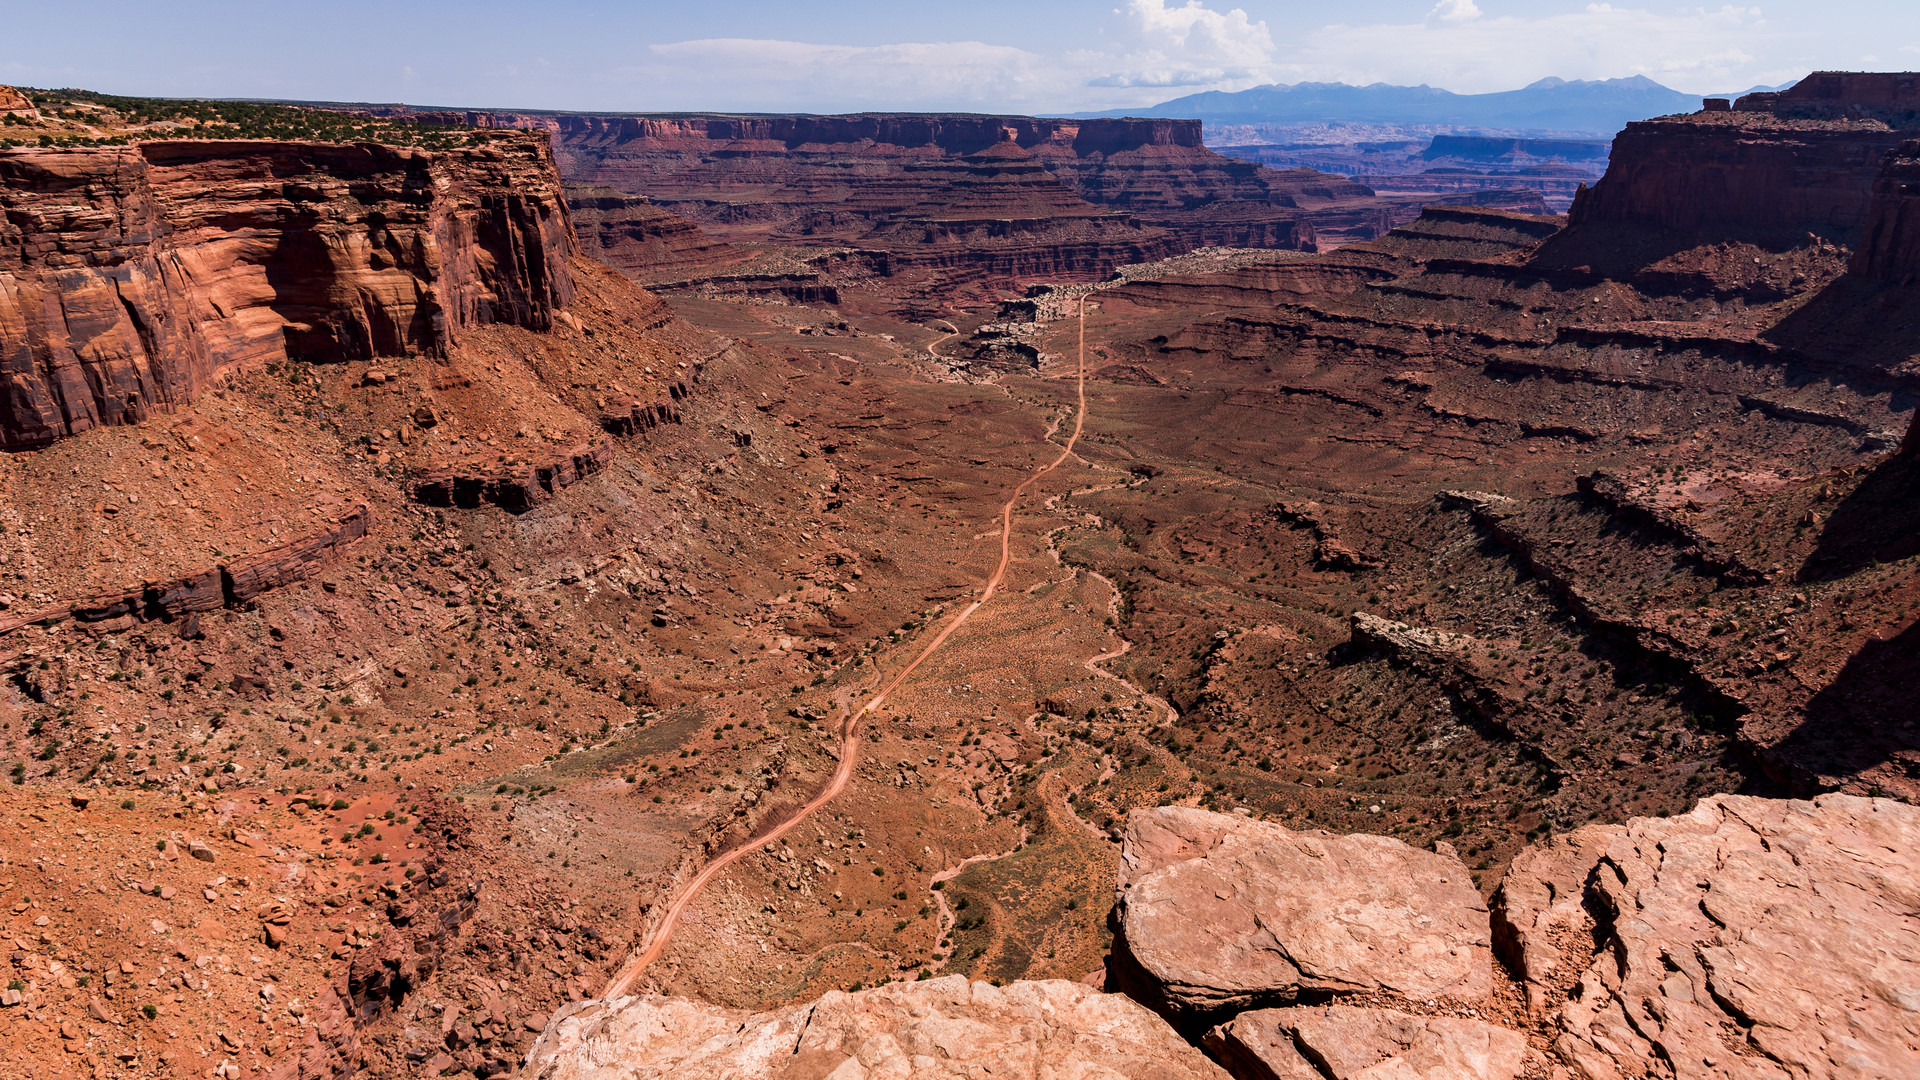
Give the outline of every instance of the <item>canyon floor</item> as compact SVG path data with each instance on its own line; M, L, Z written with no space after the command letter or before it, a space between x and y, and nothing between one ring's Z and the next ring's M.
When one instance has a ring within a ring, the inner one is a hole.
M0 460L0 741L12 782L0 785L0 882L14 971L0 1001L5 1072L100 1076L500 1075L514 1071L557 1008L620 987L763 1011L845 990L946 977L1107 981L1122 830L1131 810L1179 806L1457 853L1484 899L1523 850L1585 825L1679 816L1712 794L1920 796L1920 739L1906 706L1920 597L1908 372L1897 352L1908 287L1863 281L1830 237L1701 236L1655 249L1549 215L1446 206L1373 240L1322 253L1206 248L1097 275L967 286L937 311L918 272L906 297L864 270L817 294L739 293L698 281L658 295L576 253L550 326L472 325L437 354L248 365L174 408L15 451ZM1886 337L1836 345L1807 330L1853 303L1878 312ZM1496 964L1486 1015L1519 1023L1527 988Z

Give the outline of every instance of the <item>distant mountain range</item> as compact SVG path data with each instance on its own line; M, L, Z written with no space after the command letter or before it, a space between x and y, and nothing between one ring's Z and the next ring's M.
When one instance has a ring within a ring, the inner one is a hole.
M1363 86L1335 83L1272 84L1235 92L1212 91L1180 97L1128 115L1200 119L1210 124L1331 123L1410 125L1451 125L1519 131L1548 131L1612 136L1629 121L1699 110L1703 97L1673 90L1643 76L1602 80L1566 80L1548 77L1518 90L1483 94L1460 94L1427 86L1399 86L1380 83ZM1726 96L1783 87L1756 87Z

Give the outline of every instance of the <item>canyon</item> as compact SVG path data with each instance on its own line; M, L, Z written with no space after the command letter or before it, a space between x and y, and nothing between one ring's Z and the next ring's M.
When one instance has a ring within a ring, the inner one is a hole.
M841 290L861 292L900 309L937 308L939 299L1051 276L1100 276L1122 265L1155 261L1209 246L1307 250L1377 237L1436 201L1545 211L1538 194L1488 182L1435 195L1382 198L1364 185L1309 169L1277 170L1219 155L1203 145L1197 121L1121 119L1064 120L966 115L864 115L856 117L651 116L419 111L374 107L372 115L550 132L561 174L571 183L637 194L722 242L773 248L766 267L729 266L720 279L735 290L753 285L794 296L797 287L842 304ZM644 256L609 250L613 266L652 277Z
M1555 216L1533 195L1429 203L1211 155L1189 124L984 117L627 117L180 104L28 90L12 106L55 143L0 149L8 453L0 462L0 812L12 975L0 1003L9 1071L221 1077L1088 1074L1258 1078L1897 1075L1914 1064L1912 868L1920 747L1908 706L1919 606L1911 99L1903 77L1816 75L1792 89L1627 126L1602 177Z

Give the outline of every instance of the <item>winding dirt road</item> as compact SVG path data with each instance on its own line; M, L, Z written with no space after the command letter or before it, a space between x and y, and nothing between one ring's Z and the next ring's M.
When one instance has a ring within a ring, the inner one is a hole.
M1010 563L1012 518L1016 505L1030 487L1071 458L1086 418L1084 296L1079 298L1076 389L1077 401L1074 428L1058 456L1017 486L1001 509L1000 559L979 597L950 620L909 663L890 678L858 711L850 711L842 721L840 763L827 785L785 821L716 857L682 890L669 907L645 949L626 963L609 981L600 996L610 998L628 993L641 974L662 954L680 918L706 885L754 846L779 839L844 791L858 762L860 745L859 720L875 709L998 590Z

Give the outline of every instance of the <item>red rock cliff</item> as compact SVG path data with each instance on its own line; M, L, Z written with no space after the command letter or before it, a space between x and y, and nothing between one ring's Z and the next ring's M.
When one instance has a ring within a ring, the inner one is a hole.
M1907 141L1885 158L1875 185L1870 216L1849 268L1852 274L1879 281L1910 285L1920 282L1920 141Z
M126 148L0 151L0 448L32 446L104 424L131 423L185 401L227 372L292 358L322 361L415 353L438 355L465 327L497 321L543 330L573 293L566 258L575 243L546 139L529 138L483 148L438 153L385 146L272 142L153 142Z
M1850 244L1865 225L1881 158L1901 141L1900 133L1879 120L1820 121L1785 118L1766 113L1733 111L1633 122L1616 138L1606 176L1575 198L1569 222L1577 227L1593 223L1631 223L1666 229L1757 235L1784 231L1802 236L1811 229Z
M1739 111L1769 113L1778 116L1814 120L1875 119L1897 127L1911 128L1920 122L1920 72L1814 72L1785 91L1753 93L1742 97L1732 106Z

